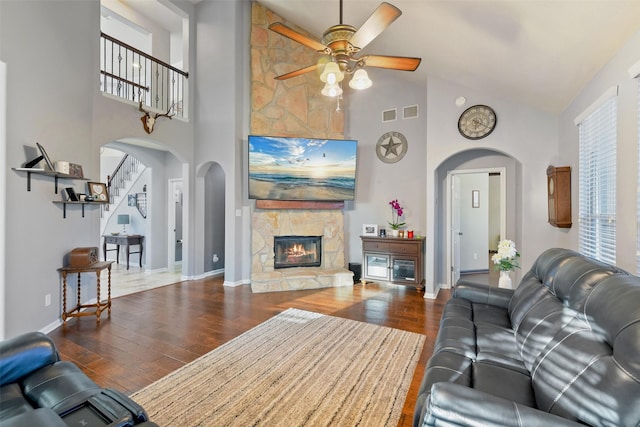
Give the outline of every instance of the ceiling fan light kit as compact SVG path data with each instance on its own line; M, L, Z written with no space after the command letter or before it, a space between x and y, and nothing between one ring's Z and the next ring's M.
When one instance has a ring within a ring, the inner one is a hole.
M361 90L366 89L372 86L372 82L368 76L366 70L362 69L357 69L354 74L353 77L349 83L349 85L352 89Z
M321 92L324 95L334 97L342 94L341 82L346 74L354 75L348 85L353 89L361 90L371 87L372 82L364 68L365 66L406 71L414 71L420 64L422 58L374 55L354 56L381 33L403 13L398 8L386 2L382 2L359 29L342 23L342 0L340 0L340 24L332 26L323 33L322 41L315 40L294 30L279 22L270 25L269 29L279 34L315 50L322 55L329 55L332 59L323 68L320 78L325 85ZM323 65L315 64L310 66L275 77L276 81L292 78L318 69Z

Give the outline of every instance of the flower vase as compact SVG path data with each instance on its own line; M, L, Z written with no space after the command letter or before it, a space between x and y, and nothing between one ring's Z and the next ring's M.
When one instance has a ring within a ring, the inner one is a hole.
M397 229L392 229L391 231L392 237L398 237L399 235L399 230Z
M512 289L513 289L512 282L512 281L509 275L509 271L500 271L500 275L498 283L499 288Z

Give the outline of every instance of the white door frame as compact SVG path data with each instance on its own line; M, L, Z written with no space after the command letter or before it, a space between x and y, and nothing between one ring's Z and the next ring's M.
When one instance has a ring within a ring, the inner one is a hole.
M445 215L446 223L446 244L447 246L446 255L447 287L453 287L454 283L454 270L453 261L455 258L455 253L454 240L452 234L454 232L453 227L454 220L453 219L453 190L452 192L453 179L455 175L478 173L500 173L500 240L504 239L506 235L506 167L497 167L495 168L456 170L448 171L446 181L446 211Z

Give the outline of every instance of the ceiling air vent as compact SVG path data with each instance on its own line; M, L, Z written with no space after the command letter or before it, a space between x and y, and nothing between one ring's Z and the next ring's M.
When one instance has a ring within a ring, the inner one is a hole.
M386 110L382 112L382 123L386 122L395 121L397 118L397 110L395 109L389 109L391 110Z
M418 117L418 105L413 105L411 106L407 106L403 107L403 119L409 119Z

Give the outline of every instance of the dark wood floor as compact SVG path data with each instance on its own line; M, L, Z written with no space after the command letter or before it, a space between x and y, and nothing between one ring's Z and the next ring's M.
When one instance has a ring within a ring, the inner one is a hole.
M424 299L422 293L408 287L371 283L345 288L253 294L247 285L232 288L222 286L222 278L210 278L181 283L113 299L111 319L104 312L100 327L92 316L68 320L66 327L60 327L49 334L56 343L63 359L75 362L98 384L130 393L138 390L288 308L296 308L426 334L426 342L412 382L399 426L411 426L413 408L426 362L431 354L443 306L450 295L450 291L441 291L436 300Z

